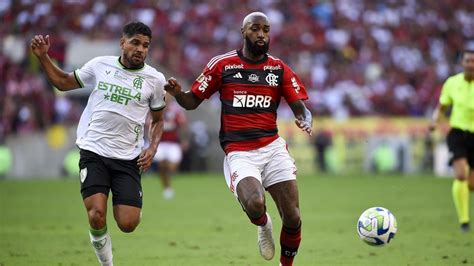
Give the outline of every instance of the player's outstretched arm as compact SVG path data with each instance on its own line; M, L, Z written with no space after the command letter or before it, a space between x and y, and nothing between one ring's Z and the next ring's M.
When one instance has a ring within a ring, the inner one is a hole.
M67 73L62 70L54 64L48 55L48 51L50 47L50 43L49 34L44 37L41 35L36 35L31 41L31 49L34 55L39 59L40 63L46 74L51 83L57 88L62 91L66 91L78 88L80 87L80 85L75 78L73 73Z
M193 110L195 109L201 104L202 100L195 96L191 91L183 92L181 88L181 85L177 82L175 78L170 78L165 86L165 90L171 95L176 98L177 103L187 110Z
M289 104L295 116L295 124L304 131L308 133L310 135L312 135L312 116L311 112L307 109L302 100L297 101Z

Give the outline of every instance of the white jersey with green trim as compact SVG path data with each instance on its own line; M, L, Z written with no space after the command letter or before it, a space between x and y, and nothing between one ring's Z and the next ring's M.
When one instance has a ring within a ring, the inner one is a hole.
M164 94L165 76L146 63L142 69L128 69L120 63L118 56L103 56L92 59L81 68L73 72L79 84L84 88L93 88L86 107L81 116L77 131L77 138L76 143L79 148L91 151L108 158L130 160L139 156L144 145L143 132L145 121L149 110L157 111L165 107Z

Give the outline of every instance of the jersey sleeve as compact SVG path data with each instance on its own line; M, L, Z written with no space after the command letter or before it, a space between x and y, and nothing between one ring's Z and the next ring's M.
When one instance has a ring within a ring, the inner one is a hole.
M449 78L443 85L440 96L439 101L440 104L443 105L452 105L453 100L452 97L451 93L452 89L451 90L452 86L453 82L452 83L452 78Z
M96 77L94 69L96 69L97 61L98 63L98 58L95 58L89 61L80 68L75 70L74 75L81 88L92 87L92 89L95 85L96 81Z
M165 92L164 88L165 82L165 78L163 74L159 73L154 89L154 91L151 98L150 97L150 102L149 106L152 111L157 111L161 110L166 106L165 99Z
M219 63L212 68L207 67L203 71L193 83L191 87L191 92L201 100L210 98L219 88L221 84L221 75Z
M304 100L308 99L308 97L305 86L302 83L297 75L293 71L290 67L283 63L284 71L283 75L282 94L283 96L288 103L292 103L298 100Z

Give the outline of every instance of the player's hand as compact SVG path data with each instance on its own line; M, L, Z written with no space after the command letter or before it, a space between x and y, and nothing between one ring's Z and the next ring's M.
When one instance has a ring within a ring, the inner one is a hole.
M165 91L172 95L174 98L177 94L181 93L181 86L177 81L175 78L171 77L165 85L164 87Z
M40 57L46 55L50 47L50 42L49 35L46 35L44 38L43 35L35 35L35 36L31 41L31 49L35 56Z
M311 137L312 135L312 124L307 122L308 121L295 119L295 124L304 131L308 133Z
M140 174L147 171L151 166L153 157L154 157L154 153L151 148L146 148L148 149L143 150L139 157L138 161L137 159L137 164L139 168L140 172Z
M301 116L296 117L295 122L296 125L301 129L306 132L311 136L312 136L312 122L313 124L311 112L307 109L305 109L305 114L304 118L301 114Z

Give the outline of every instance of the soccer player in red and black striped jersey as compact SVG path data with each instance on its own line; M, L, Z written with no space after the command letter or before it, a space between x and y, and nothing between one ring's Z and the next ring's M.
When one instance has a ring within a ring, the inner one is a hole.
M291 68L281 60L268 54L270 36L270 26L267 16L260 12L254 12L244 18L241 30L243 41L242 49L232 51L212 58L192 86L191 91L183 92L179 83L171 77L164 89L176 98L179 104L189 110L197 108L204 99L208 99L215 92L220 92L221 113L220 143L226 154L224 161L224 174L230 190L235 194L250 220L258 229L258 242L261 256L270 261L273 257L275 249L272 233L272 225L270 217L266 212L265 199L265 189L269 192L277 205L283 224L280 235L281 254L280 265L292 265L301 240L301 224L296 176L296 168L293 158L289 155L285 140L278 136L277 121L277 111L281 98L285 99L294 113L296 125L308 134L312 133L312 115L302 102L308 98L305 88Z

